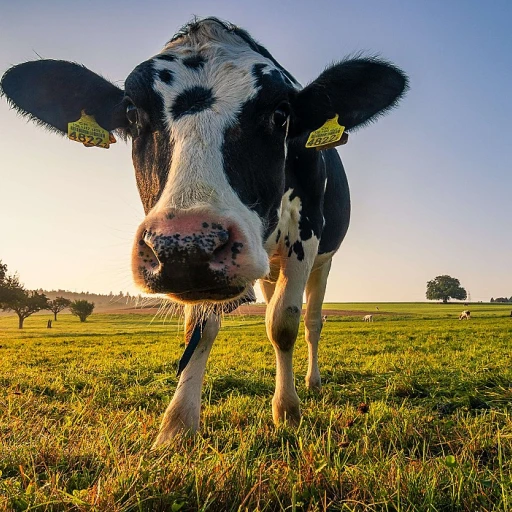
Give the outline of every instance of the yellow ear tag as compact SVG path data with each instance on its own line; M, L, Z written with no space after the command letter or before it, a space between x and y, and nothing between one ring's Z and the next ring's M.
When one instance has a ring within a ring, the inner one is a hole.
M323 149L327 149L327 147L333 147L341 144L344 142L338 142L342 137L345 127L338 124L338 114L336 114L334 118L328 120L319 128L311 133L309 136L305 147L310 148Z
M86 114L84 110L82 110L80 119L74 122L68 123L68 138L74 141L82 143L87 147L98 147L108 149L111 143L115 143L116 141L115 137L97 123L94 117Z

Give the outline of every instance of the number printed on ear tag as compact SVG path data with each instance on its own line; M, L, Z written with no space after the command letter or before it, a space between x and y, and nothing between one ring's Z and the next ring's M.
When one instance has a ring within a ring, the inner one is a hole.
M346 127L338 125L338 114L336 114L334 118L328 120L319 128L311 133L309 136L305 147L321 149L325 146L333 147L340 144L336 144L341 138Z
M68 138L74 141L82 143L87 147L98 147L108 149L111 143L115 143L116 141L115 137L96 122L94 116L88 115L82 110L80 119L74 122L68 123Z

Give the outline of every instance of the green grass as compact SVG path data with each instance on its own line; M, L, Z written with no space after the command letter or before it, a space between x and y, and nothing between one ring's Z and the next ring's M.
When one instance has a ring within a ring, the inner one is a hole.
M183 347L176 318L163 323L142 315L92 315L85 325L69 315L61 315L50 331L43 316L29 317L19 332L16 317L0 317L0 510L146 511L230 510L465 511L512 511L512 320L509 306L471 305L473 320L458 322L461 305L414 304L338 304L334 308L354 310L354 317L330 317L324 328L320 359L324 387L320 396L309 394L304 385L307 362L302 330L296 347L296 379L304 417L299 429L273 427L270 407L275 371L273 350L266 338L262 317L227 317L211 354L204 386L201 434L180 438L164 449L153 452L149 449L176 384L175 369ZM381 313L373 324L362 323L359 311L373 311L378 305Z

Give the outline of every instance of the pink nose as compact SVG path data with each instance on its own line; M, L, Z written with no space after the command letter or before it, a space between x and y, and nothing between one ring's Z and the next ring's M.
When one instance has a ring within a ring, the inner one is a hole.
M164 215L148 217L139 228L133 253L133 269L136 281L150 292L171 294L176 299L185 301L204 300L220 300L236 297L246 288L247 282L239 276L240 262L244 257L245 237L232 219L216 217L213 221L211 215L198 213L188 214L168 212Z

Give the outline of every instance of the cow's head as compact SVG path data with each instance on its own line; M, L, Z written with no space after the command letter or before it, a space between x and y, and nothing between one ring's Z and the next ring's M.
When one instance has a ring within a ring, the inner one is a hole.
M165 293L173 299L186 302L229 300L245 294L253 281L266 275L270 267L264 242L276 226L280 203L284 192L287 147L291 139L304 138L336 114L347 130L369 122L395 104L407 86L407 79L396 67L377 59L359 58L347 60L330 67L304 89L260 46L244 31L213 18L191 23L165 46L161 53L137 66L126 80L124 91L81 65L63 61L45 60L23 63L8 70L2 80L3 93L17 110L57 132L67 133L67 124L80 118L82 111L93 116L102 128L123 134L132 140L136 178L146 217L137 231L133 252L134 279L145 291Z

